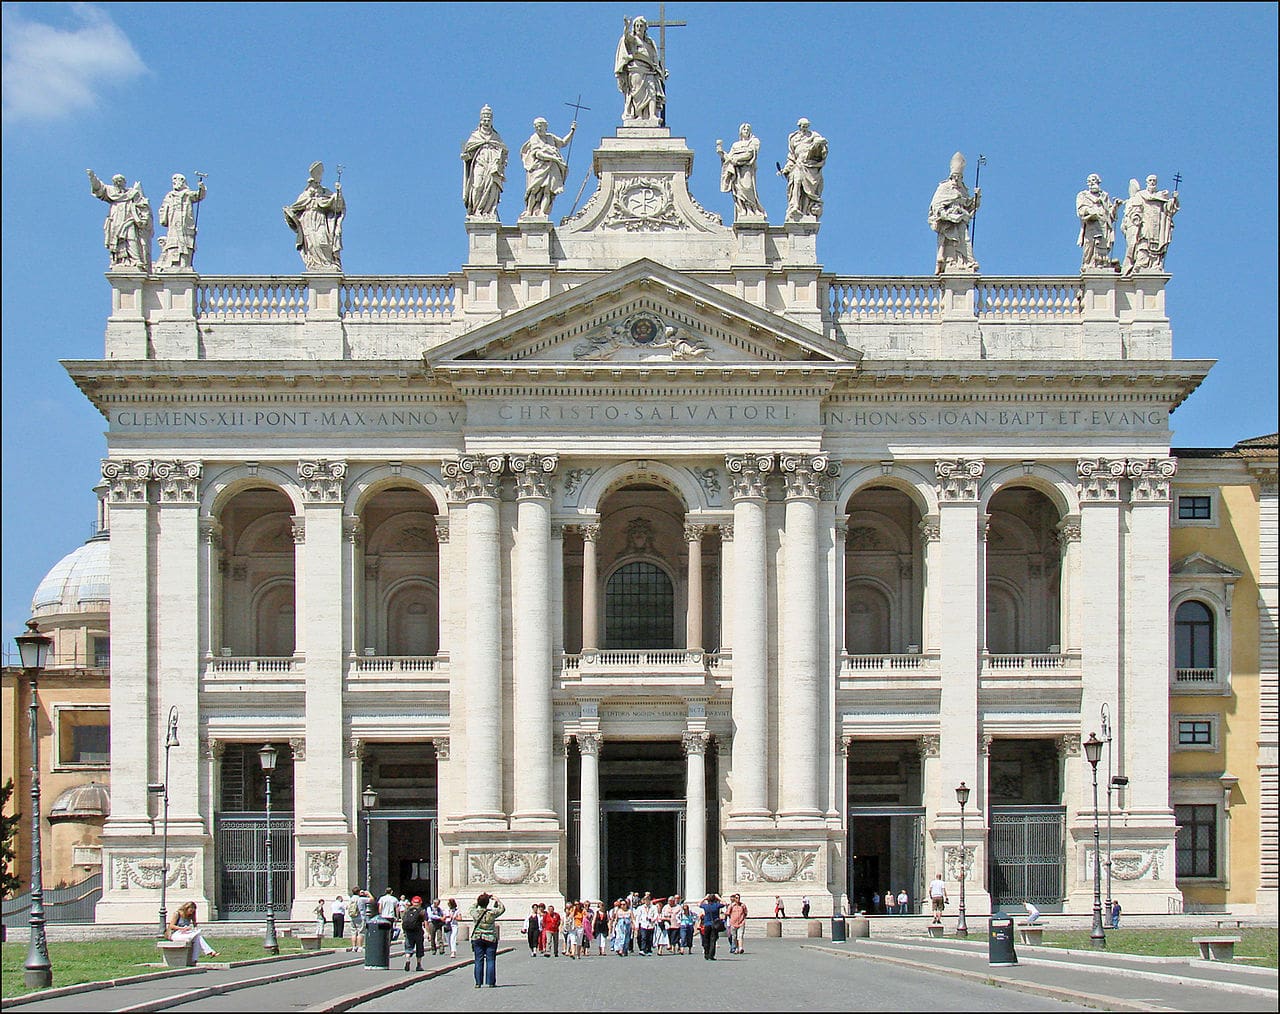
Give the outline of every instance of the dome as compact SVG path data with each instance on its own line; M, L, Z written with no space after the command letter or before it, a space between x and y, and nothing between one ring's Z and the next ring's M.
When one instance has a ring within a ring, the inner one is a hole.
M56 613L107 611L109 602L110 547L106 533L102 533L71 552L56 564L38 585L31 606L33 616Z
M110 796L108 786L92 781L73 787L60 794L50 808L49 822L100 819L110 815Z

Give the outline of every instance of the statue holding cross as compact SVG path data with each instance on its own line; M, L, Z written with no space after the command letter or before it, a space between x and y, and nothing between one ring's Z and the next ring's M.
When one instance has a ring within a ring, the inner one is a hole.
M658 47L647 34L648 22L644 17L639 16L625 23L625 29L616 49L615 76L624 98L623 126L662 126L665 121L665 82L668 74Z

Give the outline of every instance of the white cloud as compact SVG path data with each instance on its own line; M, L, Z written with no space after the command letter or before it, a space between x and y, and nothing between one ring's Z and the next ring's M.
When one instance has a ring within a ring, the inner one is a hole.
M3 5L3 116L6 121L27 120L53 120L96 107L100 87L125 83L147 70L131 42L105 12L88 4L69 5L75 23L65 28L29 19L14 3Z

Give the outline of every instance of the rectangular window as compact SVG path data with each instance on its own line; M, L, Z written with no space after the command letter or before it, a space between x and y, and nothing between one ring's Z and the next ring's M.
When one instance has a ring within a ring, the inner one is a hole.
M1205 495L1178 495L1178 520L1211 520L1212 497Z
M1212 725L1210 721L1191 720L1178 722L1178 745L1212 745Z
M1213 878L1217 876L1217 807L1213 804L1184 804L1175 806L1175 818L1178 825L1176 848L1176 865L1178 878Z
M58 710L59 742L58 760L61 764L104 767L110 764L110 713L106 710L81 710L72 708Z
M100 636L93 639L93 667L98 668L109 668L110 660L110 638L105 636Z

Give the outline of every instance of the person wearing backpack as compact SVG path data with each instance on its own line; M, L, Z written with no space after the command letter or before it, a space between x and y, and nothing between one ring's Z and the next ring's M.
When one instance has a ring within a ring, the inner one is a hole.
M422 907L422 899L418 896L414 896L404 911L400 921L403 934L405 962L404 970L409 972L411 956L416 958L416 971L423 971L422 961L424 954L424 926L425 916Z

